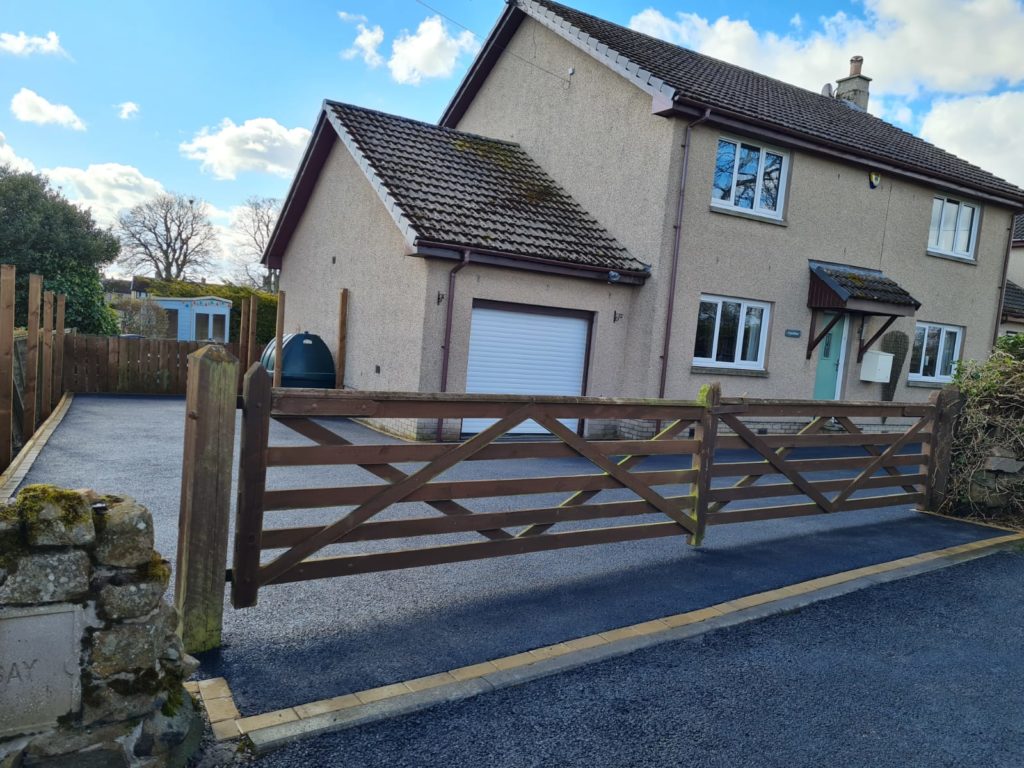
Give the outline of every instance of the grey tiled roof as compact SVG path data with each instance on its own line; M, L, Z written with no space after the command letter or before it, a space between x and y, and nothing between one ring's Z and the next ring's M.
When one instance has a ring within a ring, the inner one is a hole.
M326 104L421 240L456 246L477 248L566 263L624 271L645 271L645 265L636 259L574 201L519 145L337 102Z
M1010 316L1024 318L1024 288L1011 281L1007 281L1003 304L1003 313Z
M919 307L920 303L905 289L880 271L844 265L811 261L809 269L827 284L845 301L851 298L891 304Z
M711 107L819 142L827 142L869 160L874 158L971 188L1024 201L1024 190L870 114L851 108L846 103L680 47L547 0L514 0L528 14L541 18L545 9L609 49L622 55L675 90L677 100Z
M1024 215L1016 217L1014 221L1013 236L1013 240L1018 241L1024 241Z

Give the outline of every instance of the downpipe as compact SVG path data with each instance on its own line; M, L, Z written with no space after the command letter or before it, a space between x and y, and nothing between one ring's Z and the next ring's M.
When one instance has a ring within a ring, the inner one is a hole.
M448 282L445 326L442 353L442 362L440 392L447 392L450 356L450 347L453 321L456 280L457 274L470 263L470 250L463 250L463 259L449 271ZM443 434L443 419L438 418L436 428L436 441L441 443Z

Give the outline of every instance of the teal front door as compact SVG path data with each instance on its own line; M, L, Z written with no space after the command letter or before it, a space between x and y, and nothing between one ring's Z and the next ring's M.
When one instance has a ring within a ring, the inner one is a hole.
M814 399L825 400L831 400L838 399L839 393L838 388L840 373L843 363L846 317L842 315L818 346L818 357L814 390ZM835 315L825 314L822 322L827 325Z

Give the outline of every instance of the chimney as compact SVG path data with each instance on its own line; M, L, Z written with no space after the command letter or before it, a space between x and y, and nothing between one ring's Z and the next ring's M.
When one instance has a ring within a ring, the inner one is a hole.
M850 76L837 80L836 98L848 101L863 111L867 111L869 96L869 84L872 79L861 74L863 56L853 56L850 61Z

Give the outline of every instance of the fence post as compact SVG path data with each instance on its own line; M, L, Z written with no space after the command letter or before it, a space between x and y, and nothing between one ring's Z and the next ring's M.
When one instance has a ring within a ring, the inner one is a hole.
M257 327L259 302L258 296L254 294L250 297L249 314L249 323L247 341L246 361L249 367L256 362Z
M694 546L700 546L704 537L711 484L711 475L717 439L718 415L713 411L721 402L721 389L719 383L715 382L701 388L698 401L703 407L703 415L695 428L694 437L701 444L693 457L693 467L697 472L697 476L692 486L692 494L694 498L693 513L697 527L696 533L689 537L689 543Z
M186 412L175 592L175 605L179 613L179 631L186 649L192 654L220 646L226 569L235 426L237 361L224 346L208 345L189 356L187 383Z
M56 312L56 321L54 339L54 359L53 380L54 384L51 401L51 407L55 407L63 394L64 390L63 370L65 331L66 295L60 293L57 297Z
M54 300L54 294L50 291L44 292L43 311L42 367L41 382L40 421L44 420L49 417L51 410L53 363Z
M930 511L939 511L947 503L947 491L952 458L952 445L956 423L963 405L963 401L960 391L955 387L950 386L931 394L930 403L934 409L930 440L922 444L922 451L927 457L927 479L923 509Z
M12 265L1 265L0 270L0 469L6 469L12 458L13 403L14 380L13 355L13 341L15 317L15 290L16 268ZM22 436L26 442L29 436Z
M267 450L271 404L271 380L262 366L255 362L244 376L238 488L235 527L231 593L233 606L237 609L256 605L259 585L258 578L267 459Z
M240 373L239 385L242 377L249 366L248 353L248 345L249 299L242 299L240 314L240 318L238 342L238 347L237 345Z
M27 311L27 326L26 351L24 371L23 415L22 432L23 439L27 441L35 432L37 421L39 358L40 320L42 293L42 275L30 274Z
M340 291L339 306L339 317L338 338L336 368L336 389L344 389L344 382L346 370L347 340L348 288L342 288Z
M278 299L277 308L275 336L275 355L274 360L273 383L273 387L281 387L282 383L284 355L283 352L283 343L285 312L285 291L278 291L277 298Z

